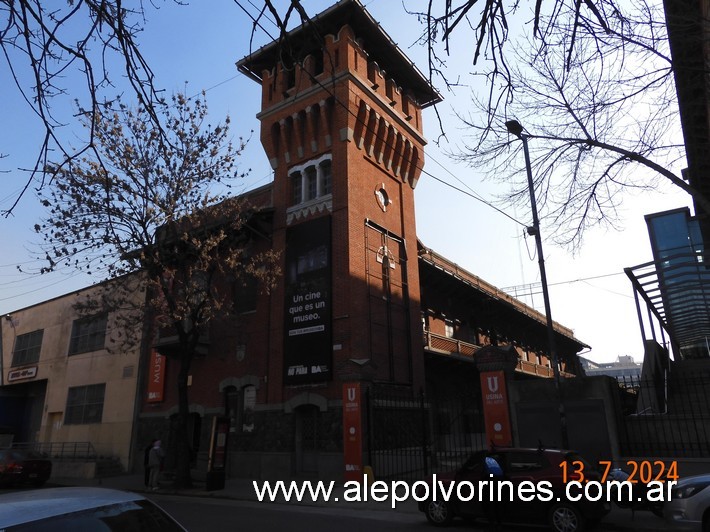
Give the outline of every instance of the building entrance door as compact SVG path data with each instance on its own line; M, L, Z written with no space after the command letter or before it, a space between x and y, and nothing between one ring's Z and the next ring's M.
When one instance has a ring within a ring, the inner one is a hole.
M319 418L320 414L318 407L311 405L305 405L298 407L295 411L295 463L296 473L300 475L317 475L318 467Z

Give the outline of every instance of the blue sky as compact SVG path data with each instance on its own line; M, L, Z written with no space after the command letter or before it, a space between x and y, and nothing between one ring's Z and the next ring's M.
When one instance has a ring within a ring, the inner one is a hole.
M170 92L184 91L190 96L206 89L210 112L216 121L230 114L233 135L247 137L255 131L243 156L242 167L253 169L242 185L246 189L271 182L271 171L258 139L259 85L238 73L235 63L249 52L252 22L232 0L215 0L183 6L167 1L156 9L146 2L147 22L139 39L142 52L152 66L159 86ZM598 361L611 361L621 354L642 358L642 347L631 287L622 269L652 260L643 214L689 205L688 197L668 186L656 193L641 197L627 196L622 213L622 232L590 231L577 257L547 241L544 245L553 319L573 329L577 337L594 348L587 356ZM488 206L424 174L416 187L418 236L424 244L499 288L517 286L540 281L533 239L524 237L524 228ZM77 289L94 281L68 270L43 277L17 273L16 264L28 270L39 265L32 260L39 240L31 228L44 213L32 192L26 195L12 218L0 220L0 315ZM458 146L463 131L452 109L466 107L471 90L482 90L469 74L474 68L465 41L453 48L468 52L456 54L449 62L448 72L461 75L464 86L450 93L439 83L444 100L438 107L448 138L440 147L433 142L439 136L438 122L431 108L424 113L425 133L430 142L426 151L425 170L442 180L491 200L505 192L501 184L483 181L475 169L453 163L445 154ZM9 156L0 160L0 208L7 208L24 182L27 174L18 169L32 167L42 132L37 121L8 80L7 66L0 62L0 102L0 152ZM423 72L426 68L426 51L415 43L420 27L415 18L405 13L400 2L392 0L372 0L364 3L377 21ZM309 14L317 13L332 4L322 0L302 0ZM63 138L70 140L81 138L81 128L69 126L62 128ZM254 37L254 46L264 45L272 39L259 29ZM72 101L70 97L55 102L58 110L69 114ZM506 210L510 216L529 224L529 213ZM542 296L522 300L542 311ZM427 2L407 0L408 7L425 6ZM78 79L66 78L67 88L77 87ZM275 27L264 21L264 28L276 37ZM242 4L253 13L257 10L246 0ZM289 0L277 2L284 13ZM540 232L547 234L544 221Z

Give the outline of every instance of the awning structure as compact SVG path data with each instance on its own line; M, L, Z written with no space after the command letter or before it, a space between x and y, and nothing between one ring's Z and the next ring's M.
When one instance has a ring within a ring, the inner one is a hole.
M691 251L665 257L662 261L650 262L624 269L634 288L642 333L647 338L644 322L649 325L652 338L662 344L666 343L666 333L676 358L699 358L708 356L710 341L710 264L705 261L704 253ZM645 320L641 309L639 297L645 302L649 317ZM660 325L660 331L656 330L655 324ZM657 339L657 331L661 337Z

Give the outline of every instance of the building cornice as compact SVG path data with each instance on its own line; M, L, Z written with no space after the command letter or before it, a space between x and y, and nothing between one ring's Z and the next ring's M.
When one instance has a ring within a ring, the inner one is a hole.
M327 85L332 85L343 82L352 82L366 94L376 102L378 111L383 111L388 120L392 122L397 127L423 146L427 144L426 138L406 120L395 112L384 98L370 89L367 82L352 72L346 71L336 74L327 80ZM255 117L261 121L283 114L284 110L289 110L289 115L293 113L294 104L311 99L317 93L325 90L329 98L337 98L332 92L327 90L325 82L319 81L318 83L289 97L258 113Z

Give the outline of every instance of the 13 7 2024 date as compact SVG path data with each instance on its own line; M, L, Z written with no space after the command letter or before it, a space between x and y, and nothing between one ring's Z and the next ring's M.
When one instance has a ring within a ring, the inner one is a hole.
M625 462L628 470L628 482L647 484L652 481L675 481L679 478L677 461L666 462L659 460L630 460ZM592 480L589 476L589 469L593 467L587 463L579 460L561 462L558 467L562 468L563 482L573 481L584 482L588 480ZM613 461L599 460L594 476L601 474L600 482L605 482L613 468Z

